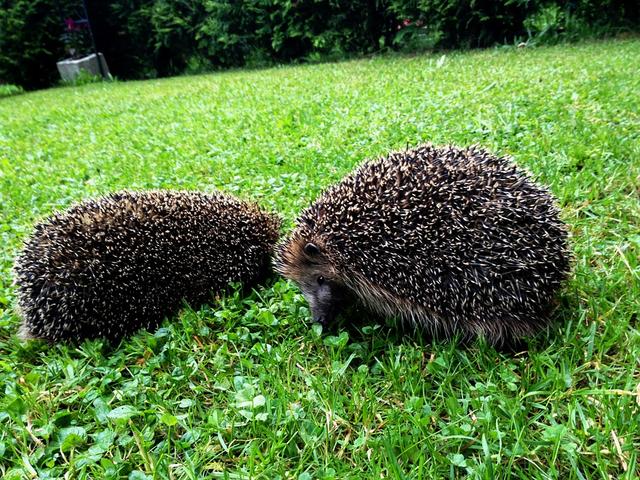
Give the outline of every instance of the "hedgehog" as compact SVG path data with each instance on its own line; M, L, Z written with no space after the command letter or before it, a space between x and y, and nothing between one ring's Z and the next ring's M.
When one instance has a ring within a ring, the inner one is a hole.
M479 147L460 148L452 146L438 147L428 144L364 163L340 182L330 187L300 215L293 230L276 248L275 270L298 285L307 301L314 321L327 325L331 323L344 306L356 301L375 314L393 318L436 337L458 336L463 342L482 338L496 346L516 344L548 325L555 295L570 271L571 260L567 227L560 218L554 197L509 159L495 156Z
M271 269L271 256L279 235L280 219L253 204L219 192L210 194L182 191L122 191L80 203L39 223L16 259L14 267L14 281L17 287L17 309L23 320L19 336L51 341L77 341L102 337L115 342L140 329L156 329L165 317L176 314L184 301L192 305L199 305L222 293L232 281L249 287L268 276Z

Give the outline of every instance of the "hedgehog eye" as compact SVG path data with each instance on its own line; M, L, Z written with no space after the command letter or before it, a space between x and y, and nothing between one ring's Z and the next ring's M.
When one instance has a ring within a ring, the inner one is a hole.
M319 253L319 249L318 248L315 244L311 243L307 243L304 248L304 253L311 256L311 255L315 255Z
M318 276L317 281L318 285L321 286L325 283L325 278L322 276Z

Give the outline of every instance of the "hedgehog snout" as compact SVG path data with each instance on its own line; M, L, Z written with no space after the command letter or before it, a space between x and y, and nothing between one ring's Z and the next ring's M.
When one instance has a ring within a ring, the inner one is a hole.
M323 327L327 327L329 323L326 316L322 316L322 315L316 317L314 314L313 322L321 324Z
M332 282L326 281L319 283L318 282L301 285L302 292L309 305L312 317L314 323L319 323L325 326L331 324L340 312L343 301L343 296L340 288Z

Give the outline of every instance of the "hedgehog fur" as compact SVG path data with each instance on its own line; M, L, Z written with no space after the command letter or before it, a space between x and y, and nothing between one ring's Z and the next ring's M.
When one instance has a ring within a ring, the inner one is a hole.
M555 293L569 274L571 259L566 226L561 220L552 195L506 158L499 158L477 147L461 148L425 145L363 164L339 183L329 188L299 216L296 227L276 249L275 269L299 285L310 306L314 321L330 323L345 302L354 297L375 313L399 318L404 322L441 336L460 335L468 340L480 337L497 346L532 334L548 324L548 315Z
M255 205L222 193L207 194L181 191L124 191L80 203L39 223L16 260L14 268L18 310L23 318L21 333L24 338L38 338L54 341L103 337L112 340L117 340L142 328L155 329L164 317L176 313L184 300L191 304L200 304L220 293L233 281L249 286L269 274L271 255L279 234L280 220L274 215L263 211Z

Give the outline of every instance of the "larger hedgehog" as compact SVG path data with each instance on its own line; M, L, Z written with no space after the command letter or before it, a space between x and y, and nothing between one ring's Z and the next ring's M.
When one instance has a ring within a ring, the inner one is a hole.
M440 335L458 334L469 339L481 336L496 345L532 334L548 323L548 311L556 292L571 270L566 230L551 195L508 160L494 156L476 147L465 149L426 145L365 163L337 184L329 188L298 217L296 229L277 248L276 270L299 285L310 306L314 321L330 323L346 298L355 297L376 313L392 316Z
M231 281L252 285L269 271L270 257L279 233L280 218L263 211L255 205L221 193L208 194L174 191L124 192L81 203L38 224L16 261L14 269L19 311L23 315L22 337L57 340L104 337L115 341L141 328L156 328L165 316L176 313L183 300L193 304L201 303L227 287Z

